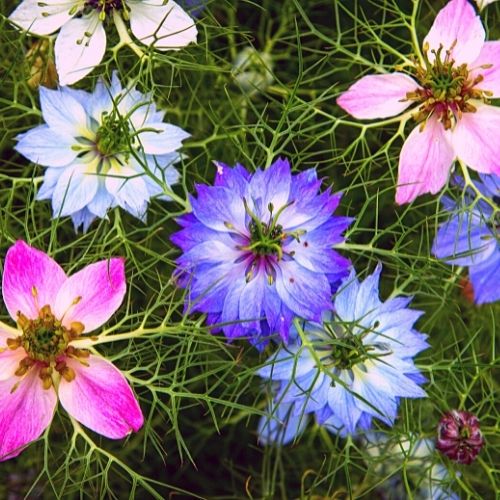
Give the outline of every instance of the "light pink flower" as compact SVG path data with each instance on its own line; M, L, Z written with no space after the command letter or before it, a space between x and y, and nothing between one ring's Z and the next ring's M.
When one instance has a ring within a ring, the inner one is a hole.
M112 439L119 439L143 426L143 417L140 407L126 379L112 363L77 346L79 337L84 333L91 332L108 320L121 304L126 290L123 258L113 258L91 264L69 277L53 259L44 253L19 240L8 250L5 260L2 287L4 301L10 315L17 323L17 329L0 322L0 461L15 457L31 442L37 439L50 424L58 401L72 417L94 431Z
M454 161L458 159L478 172L500 175L500 108L488 105L488 98L500 98L500 42L485 42L485 31L471 4L466 0L451 0L437 15L423 45L423 66L415 63L412 74L414 78L400 72L380 75L368 75L356 82L338 98L337 102L343 109L356 118L361 119L385 118L397 115L415 103L413 116L418 124L408 136L400 153L396 202L402 204L414 200L418 195L429 192L435 194L446 184Z

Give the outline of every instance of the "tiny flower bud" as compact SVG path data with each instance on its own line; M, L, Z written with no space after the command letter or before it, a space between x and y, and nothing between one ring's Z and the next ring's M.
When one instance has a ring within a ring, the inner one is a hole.
M440 452L455 462L468 465L474 461L484 444L484 439L480 430L479 422L476 416L466 411L453 410L444 415L441 419L438 426L438 435L436 447Z

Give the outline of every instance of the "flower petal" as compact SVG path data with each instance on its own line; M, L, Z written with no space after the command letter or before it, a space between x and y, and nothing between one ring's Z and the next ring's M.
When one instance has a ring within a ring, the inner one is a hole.
M271 444L284 445L297 438L304 430L309 420L308 415L302 412L297 415L294 413L294 404L286 404L282 402L277 404L270 404L267 411L268 415L261 417L258 426L259 443L262 445L267 445Z
M473 69L470 73L471 78L481 75L484 79L474 86L475 88L492 92L492 97L496 98L500 97L500 41L494 41L490 42L485 42L478 57L472 65ZM484 65L491 65L491 67L485 68L480 67Z
M97 191L99 183L99 178L95 173L95 168L90 164L77 164L67 167L59 178L55 187L52 197L53 217L70 215L85 207L92 201Z
M6 380L0 381L0 437L0 462L16 456L23 451L24 447L39 437L49 425L52 419L57 402L57 397L53 387L47 390L43 389L42 382L39 376L39 370L32 368L24 378L15 376Z
M43 252L32 247L22 241L18 241L8 250L5 260L2 285L3 296L5 304L12 318L17 322L17 312L21 312L29 318L33 319L37 318L39 309L45 305L53 306L58 292L67 278L65 272L53 259Z
M423 43L429 45L428 57L431 62L436 58L432 50L437 51L442 47L442 59L445 55L445 51L452 49L451 54L457 65L464 63L472 63L479 55L485 40L485 31L479 16L476 13L472 5L466 0L451 0L439 11L429 32L425 38Z
M146 215L147 207L150 196L147 186L142 176L142 174L130 167L124 166L113 166L108 172L105 180L106 184L106 188L114 197L118 205L139 219L144 220ZM141 168L137 163L138 168Z
M23 134L17 136L18 143L14 146L17 151L34 163L47 167L59 167L67 165L73 161L77 156L78 152L70 147L76 142L71 136L67 135L62 131L58 132L51 129L46 125L41 125L30 130Z
M9 20L20 26L25 30L38 35L47 35L56 31L63 25L71 19L76 12L70 14L71 9L78 4L78 0L63 2L59 0L45 0L43 3L38 0L24 0L14 11L9 17Z
M114 365L100 356L91 355L84 360L89 366L84 365L72 358L66 358L66 365L75 371L75 379L70 382L62 378L59 387L59 397L61 404L69 414L85 426L102 435L112 439L119 439L125 437L132 431L137 432L143 425L143 415L137 400L125 377Z
M415 127L406 140L400 153L398 177L398 184L396 194L396 202L400 204L407 203L414 200L418 195L429 192L435 194L444 186L447 181L451 166L455 156L453 149L448 140L442 124L434 118L430 118L426 123L422 132L419 126Z
M165 123L149 123L145 122L144 127L148 130L143 132L138 131L138 139L143 148L145 153L149 154L158 155L169 153L175 151L181 147L182 147L182 141L191 136L189 134L179 127Z
M462 117L458 122L452 134L452 143L456 153L457 157L471 168L482 173L492 173L500 176L500 142L498 139L498 132L500 129L500 108L488 105L477 105L477 111L473 113L464 113Z
M130 0L126 3L130 9L130 23L131 29L136 38L146 45L151 45L160 50L177 50L191 43L195 43L197 38L197 29L193 20L182 8L173 1L169 0L165 5L163 0L148 0L142 1Z
M70 85L80 80L92 71L101 61L104 55L106 47L106 36L102 23L96 13L85 17L73 19L66 23L61 30L55 43L55 54L56 66L59 77L59 81L61 85Z
M496 251L486 260L477 265L469 267L469 271L470 279L473 286L475 300L477 304L492 303L500 300L500 287L498 281L498 277L500 273L500 248L497 247Z
M15 338L21 335L21 331L18 330L0 321L0 350L6 347L6 340L9 338Z
M83 269L69 277L60 289L55 302L55 316L60 318L64 317L63 325L70 326L71 322L82 322L85 328L83 332L91 332L106 322L121 305L126 291L126 283L123 258L110 258L87 266Z
M8 348L4 350L0 349L0 381L6 380L15 376L15 371L19 368L19 364L23 359L27 357L26 353L23 348L18 348L14 350ZM10 338L15 337L11 336ZM0 344L1 346L1 339Z
M337 104L348 113L352 116L358 119L370 119L391 117L399 114L411 105L412 101L405 99L408 92L412 92L421 87L412 78L402 73L395 72L395 73L379 75L369 75L365 76L350 86L348 90L340 95L337 99Z
M44 87L40 87L40 101L43 118L49 127L58 134L68 135L72 137L86 136L88 134L87 117L85 110L82 105L75 97L73 93L67 91L63 88L52 90Z

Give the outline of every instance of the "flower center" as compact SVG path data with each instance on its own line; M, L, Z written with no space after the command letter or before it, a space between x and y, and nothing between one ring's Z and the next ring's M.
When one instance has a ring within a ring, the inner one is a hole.
M435 55L432 63L428 56L429 47L424 46L423 56L425 65L422 66L416 63L416 76L422 87L412 92L408 92L405 100L413 100L420 104L417 113L414 117L417 122L423 122L431 116L435 116L443 125L446 130L452 128L461 117L463 112L475 112L476 108L470 101L474 99L486 102L488 97L492 95L491 92L476 89L475 86L483 80L482 74L472 78L466 64L456 65L451 55L454 45L443 53L443 45L437 50L430 51ZM481 67L485 69L491 65L486 65Z
M121 116L113 110L111 113L104 112L101 119L101 123L96 132L95 145L99 153L104 157L115 156L120 153L128 156L130 152L130 126L129 121Z
M113 10L119 10L123 9L123 0L86 0L85 7L97 10L100 12L104 12L105 14L109 14Z
M67 349L70 340L72 340L72 332L62 325L60 321L56 319L52 313L49 305L46 305L41 308L38 319L31 320L19 312L18 315L18 323L23 332L21 339L21 344L31 360L51 363Z

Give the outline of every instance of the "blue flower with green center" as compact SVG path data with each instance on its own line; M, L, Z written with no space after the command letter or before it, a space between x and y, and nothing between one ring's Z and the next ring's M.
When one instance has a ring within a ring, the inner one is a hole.
M469 275L474 293L474 299L477 304L490 303L500 300L499 274L500 270L500 221L498 217L498 211L494 213L493 205L498 206L500 201L500 177L493 175L481 175L481 182L475 182L476 187L492 204L483 200L475 201L473 192L468 190L463 200L457 203L447 197L442 198L444 207L452 216L440 226L433 244L433 252L435 256L449 264L469 267ZM464 181L458 177L457 181L460 185Z
M177 260L179 285L187 288L186 306L190 312L199 311L207 314L207 320L214 332L222 330L228 338L245 337L260 348L272 335L279 336L286 342L294 316L319 321L324 310L332 308L331 296L341 278L347 275L350 262L335 251L334 246L344 241L342 234L351 222L350 218L333 216L341 197L327 190L320 192L321 183L314 168L294 175L287 160L279 159L266 170L258 170L252 174L239 164L233 168L218 163L215 186L197 185L197 197L191 197L192 212L177 219L183 229L172 236L172 241L182 249L183 253Z
M95 218L104 218L111 207L119 206L144 222L150 198L170 199L165 194L180 176L174 166L182 158L178 150L189 135L182 128L163 122L164 112L158 111L150 95L145 95L133 88L123 88L115 72L110 87L100 80L92 93L65 87L54 90L40 88L40 99L44 123L17 137L16 150L33 162L46 167L43 184L37 194L38 200L51 199L54 217L71 216L76 229L82 225L85 232Z
M267 417L263 417L259 425L259 439L262 444L274 443L284 444L292 440L304 430L309 414L314 414L317 422L332 432L344 435L370 428L374 417L392 427L397 414L400 397L415 398L425 397L426 393L420 386L425 380L412 360L416 354L428 347L425 335L412 328L422 312L406 308L412 298L395 297L382 302L379 298L378 289L381 266L379 265L374 273L360 283L353 272L342 282L334 301L334 312L326 311L321 322L297 322L296 341L287 347L281 347L258 372L261 377L269 380L272 398Z

